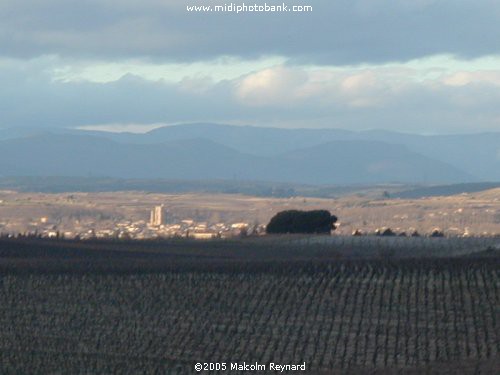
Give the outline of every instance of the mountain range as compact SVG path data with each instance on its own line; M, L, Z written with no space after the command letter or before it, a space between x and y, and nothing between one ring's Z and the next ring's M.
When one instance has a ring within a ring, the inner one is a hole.
M357 132L334 129L289 129L197 123L161 127L143 134L51 128L42 130L24 128L0 129L0 176L103 176L121 178L162 178L191 180L218 179L290 182L295 183L339 185L392 183L427 184L490 181L500 181L500 133L425 136L385 131L371 131Z

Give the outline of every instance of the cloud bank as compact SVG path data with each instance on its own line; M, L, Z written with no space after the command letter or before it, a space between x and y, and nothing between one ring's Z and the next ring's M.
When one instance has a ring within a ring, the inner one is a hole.
M298 63L329 64L333 65L403 61L436 54L449 54L465 58L473 58L499 53L498 41L500 4L497 0L444 0L354 0L350 1L330 0L290 0L289 5L313 5L313 11L308 13L212 13L186 12L186 5L225 5L226 1L200 0L90 0L78 2L63 0L32 0L20 1L6 0L0 6L0 55L14 57L34 57L44 54L102 59L130 58L134 57L189 62L210 59L223 55L251 58L270 55L283 55ZM282 2L268 0L270 4Z
M290 1L289 5L313 5L311 13L195 13L186 11L187 0L90 0L79 2L60 0L8 0L0 3L0 127L84 126L115 124L150 124L202 121L289 127L334 127L354 129L380 128L411 132L438 133L500 131L500 44L500 3L495 0L471 1L414 0ZM225 2L192 0L192 4L221 5Z

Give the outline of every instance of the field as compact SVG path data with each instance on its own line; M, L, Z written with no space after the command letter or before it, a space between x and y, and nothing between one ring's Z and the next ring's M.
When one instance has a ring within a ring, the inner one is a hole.
M481 251L482 242L464 244L477 247L473 254L453 253L441 240L424 247L436 251L436 256L410 256L411 238L403 249L396 246L390 254L375 247L389 245L389 238L365 243L366 249L356 255L349 250L351 243L328 243L323 237L264 240L197 242L193 241L95 242L4 240L0 242L0 323L0 372L39 374L155 374L192 374L196 362L307 364L307 374L464 373L494 373L500 364L500 284L498 251L490 245Z
M114 228L121 222L149 221L150 210L156 205L164 204L167 211L168 223L177 223L186 218L209 224L245 222L251 224L267 224L272 216L281 210L292 209L310 210L315 209L328 209L339 218L338 234L349 235L357 228L366 233L372 233L378 228L385 226L400 232L410 233L415 230L422 234L430 234L437 226L450 236L457 236L467 233L471 235L490 235L500 234L500 188L467 194L410 199L384 197L379 188L360 193L352 192L333 199L306 197L275 198L250 196L235 194L215 194L199 193L171 194L136 192L66 193L55 194L5 191L0 191L0 232L11 233L40 230L45 225L38 221L45 216L51 225L62 231L85 231L91 228L95 229Z

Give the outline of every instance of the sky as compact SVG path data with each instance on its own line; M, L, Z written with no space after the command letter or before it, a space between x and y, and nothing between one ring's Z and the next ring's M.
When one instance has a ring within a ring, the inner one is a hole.
M474 133L500 130L500 0L285 0L286 6L312 6L310 12L196 12L187 10L188 6L230 5L230 0L1 0L0 8L0 127L71 127L115 130L145 131L166 124L200 122L297 128L339 128L353 130L382 129L424 134ZM254 0L246 5L282 5L283 0Z

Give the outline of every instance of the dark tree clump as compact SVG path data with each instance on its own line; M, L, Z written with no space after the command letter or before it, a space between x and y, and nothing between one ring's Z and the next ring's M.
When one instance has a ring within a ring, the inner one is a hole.
M271 234L288 233L329 233L336 228L334 225L337 220L337 216L331 215L330 211L324 210L302 211L296 210L286 210L278 213L272 218L267 226L266 231Z
M380 228L375 231L375 233L376 235L381 236L394 236L397 234L390 228Z

